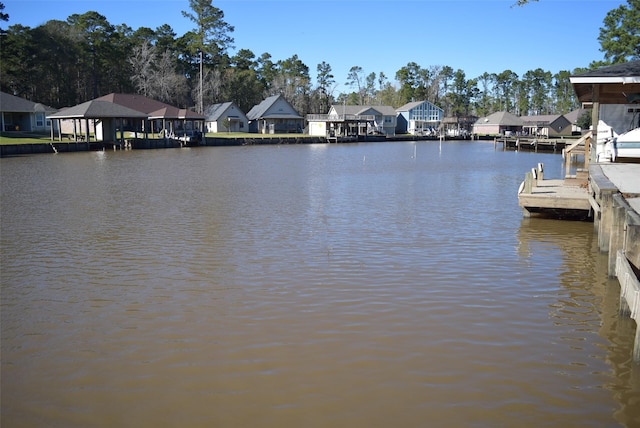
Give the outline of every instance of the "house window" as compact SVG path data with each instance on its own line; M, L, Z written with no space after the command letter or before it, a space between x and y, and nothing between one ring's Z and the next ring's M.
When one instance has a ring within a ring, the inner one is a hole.
M244 123L242 122L240 122L240 127L239 125L240 129L242 129L244 128Z
M41 113L36 113L36 127L41 128L44 126L44 113L39 112Z

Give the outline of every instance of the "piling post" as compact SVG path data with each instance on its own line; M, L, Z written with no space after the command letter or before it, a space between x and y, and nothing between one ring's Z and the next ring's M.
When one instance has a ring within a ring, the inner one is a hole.
M543 163L538 163L537 177L539 182L544 180L544 170Z
M640 323L636 321L636 331L634 343L633 354L633 360L636 364L640 363Z
M620 284L620 297L619 316L629 316L636 321L636 331L632 355L634 363L640 363L640 284L630 264L623 251L619 250L617 253L616 264L616 275Z
M531 194L532 193L534 177L532 172L526 172L525 177L523 193L527 194Z
M600 193L600 208L601 212L600 221L598 227L598 239L599 249L602 253L608 251L612 225L613 208L612 204L613 198L613 194L608 191Z
M611 214L611 223L608 256L608 277L613 279L616 275L616 261L619 250L623 250L625 238L625 221L628 205L620 194L613 195L613 204Z

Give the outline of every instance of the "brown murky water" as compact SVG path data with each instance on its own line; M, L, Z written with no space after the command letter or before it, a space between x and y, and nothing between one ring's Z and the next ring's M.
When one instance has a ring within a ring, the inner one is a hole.
M517 205L516 190L526 171L543 161L547 177L561 176L561 155L496 151L490 142L407 143L211 148L49 155L1 159L1 421L3 427L213 427L295 427L640 426L640 367L630 361L635 322L617 316L618 282L606 279L606 258L599 254L592 224L524 219Z

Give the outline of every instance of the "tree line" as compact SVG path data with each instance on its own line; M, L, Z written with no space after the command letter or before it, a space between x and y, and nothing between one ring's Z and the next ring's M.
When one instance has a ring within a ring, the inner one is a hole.
M266 52L258 56L245 47L230 55L234 27L225 22L223 11L212 5L212 0L189 0L189 9L182 15L193 22L195 28L180 36L167 23L155 28L141 27L135 30L125 24L114 25L96 11L70 15L65 21L51 20L35 28L15 24L0 32L0 61L2 65L0 87L3 91L57 108L78 104L111 92L139 94L184 108L194 108L198 111L211 104L233 101L245 112L268 96L282 93L300 114L327 113L330 104L364 105L368 104L400 106L408 102L428 100L444 109L446 116L484 116L496 111L508 111L517 115L546 114L562 114L579 107L568 77L598 66L640 59L640 0L633 0L607 13L599 38L606 59L593 62L586 68L553 72L539 68L519 75L510 70L468 78L463 70L439 65L422 65L412 61L397 71L392 81L382 72L367 71L356 65L350 69L345 81L351 92L336 94L336 80L329 63L324 61L316 66L316 80L312 81L309 68L296 54L286 59L275 60ZM2 3L0 3L0 21L10 21Z

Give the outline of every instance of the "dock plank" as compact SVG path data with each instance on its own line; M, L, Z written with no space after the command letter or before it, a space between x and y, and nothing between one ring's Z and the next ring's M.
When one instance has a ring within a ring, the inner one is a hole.
M586 188L579 185L566 185L563 180L543 180L533 187L530 193L521 193L518 195L519 199L519 205L524 208L547 208L562 209L589 210L591 207L588 196L588 192Z

